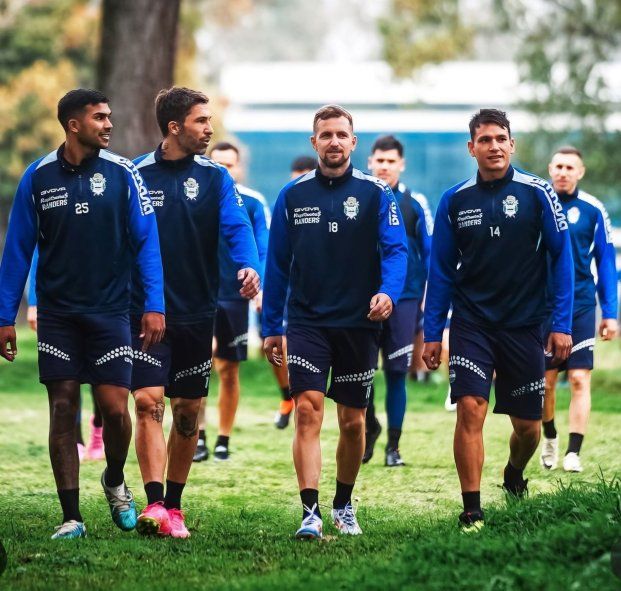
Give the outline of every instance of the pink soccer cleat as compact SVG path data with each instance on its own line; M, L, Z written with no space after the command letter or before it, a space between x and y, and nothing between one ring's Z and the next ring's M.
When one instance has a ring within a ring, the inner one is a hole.
M146 507L138 517L136 525L137 532L142 535L155 535L166 536L171 534L171 524L168 510L163 506L163 502L159 501L151 504Z
M94 418L92 415L90 419L91 431L91 435L86 452L86 458L90 460L101 460L105 458L105 453L103 439L103 427L96 427L94 424Z
M188 530L185 524L185 516L182 510L178 509L168 509L168 513L170 522L170 536L176 538L189 538L191 534Z

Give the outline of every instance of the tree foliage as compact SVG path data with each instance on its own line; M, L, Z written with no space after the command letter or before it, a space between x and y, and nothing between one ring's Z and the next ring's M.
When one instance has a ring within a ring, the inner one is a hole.
M463 24L459 16L459 0L390 0L390 7L387 16L380 19L379 26L383 41L383 49L384 57L397 75L403 77L411 75L413 71L427 63L436 63L465 56L470 52L472 45L472 30Z

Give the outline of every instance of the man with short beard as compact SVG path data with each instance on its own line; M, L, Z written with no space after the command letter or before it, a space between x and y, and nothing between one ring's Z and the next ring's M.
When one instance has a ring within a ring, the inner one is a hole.
M291 393L295 398L296 425L293 452L303 510L302 524L295 536L304 539L322 538L322 524L318 487L321 468L320 436L326 395L336 401L340 435L337 450L337 476L332 518L340 534L357 535L362 533L350 500L364 451L365 416L377 360L380 323L388 319L404 285L407 262L407 244L401 216L390 186L352 167L350 156L356 145L351 114L338 105L327 105L315 113L311 143L319 157L318 168L289 183L281 192L275 205L269 241L263 307L264 350L270 362L276 365L282 364L284 307L287 300L287 358ZM327 389L329 371L332 381Z
M14 201L0 272L0 355L11 362L17 355L14 323L36 244L40 255L37 267L38 339L40 381L46 385L50 404L49 454L64 518L52 539L86 537L86 530L79 506L79 463L75 425L80 399L80 383L91 383L103 418L103 436L107 466L101 480L114 523L124 531L135 528L136 512L131 491L125 486L123 470L131 437L131 421L127 406L132 367L132 345L129 320L129 282L132 263L144 288L141 297L137 348L141 355L161 339L165 328L162 269L155 216L143 180L131 161L107 151L112 125L108 99L99 91L79 89L68 92L58 103L58 118L67 135L60 148L30 165L21 180Z
M147 182L157 218L165 281L165 296L170 317L164 340L146 355L138 351L139 326L137 321L141 311L144 286L140 280L134 282L132 293L132 329L135 351L132 391L135 397L137 418L136 447L148 505L138 518L137 531L142 534L156 534L182 538L190 537L181 508L181 497L192 463L198 437L198 416L201 399L207 396L212 354L212 338L218 291L218 240L221 232L236 265L240 296L251 300L260 288L258 254L247 212L229 173L204 155L213 132L207 98L202 92L180 87L160 91L155 102L156 118L164 139L155 151L137 159L135 163ZM164 396L171 398L173 423L167 447L163 432ZM164 495L164 473L166 469L166 491Z

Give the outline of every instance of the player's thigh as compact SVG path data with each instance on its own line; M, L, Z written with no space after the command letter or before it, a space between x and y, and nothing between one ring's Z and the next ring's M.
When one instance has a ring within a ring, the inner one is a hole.
M171 350L169 340L169 328L161 341L151 345L146 351L142 351L143 341L140 337L141 331L141 317L132 315L130 321L133 361L131 387L132 392L147 390L161 390L163 394L163 389L168 383L171 361Z
M296 326L288 325L287 330L287 364L289 376L289 389L293 396L306 391L317 391L326 394L328 377L332 360L328 333L328 329L322 327Z
M219 302L216 317L214 328L214 334L217 344L214 357L230 361L245 361L247 358L248 338L249 316L249 305L247 301L235 301Z
M596 323L595 306L574 316L572 324L572 339L573 343L571 353L565 364L568 370L592 370L594 366L594 354Z

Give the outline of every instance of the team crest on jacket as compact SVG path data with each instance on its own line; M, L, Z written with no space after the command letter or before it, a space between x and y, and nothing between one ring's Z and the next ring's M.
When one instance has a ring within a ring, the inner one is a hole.
M570 223L574 224L577 223L580 217L580 211L578 207L571 207L567 212L567 219Z
M359 212L359 201L354 196L350 196L343 202L344 208L344 212L347 219L355 220Z
M518 211L518 201L516 197L512 195L508 195L503 201L503 211L507 218L511 218L515 217Z
M199 187L198 182L194 178L190 177L183 183L184 189L184 193L188 200L196 200L198 195Z
M106 186L106 180L104 176L100 173L95 173L90 179L90 188L94 196L100 196L104 193Z

